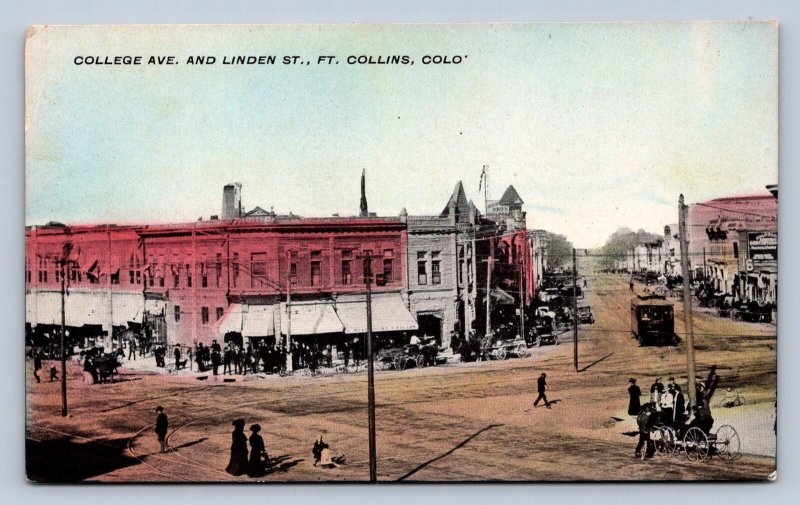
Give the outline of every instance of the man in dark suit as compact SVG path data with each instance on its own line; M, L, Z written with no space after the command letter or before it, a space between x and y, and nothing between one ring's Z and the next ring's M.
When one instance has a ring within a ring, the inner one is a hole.
M545 405L548 409L551 408L548 400L545 393L549 388L546 382L546 373L542 373L537 380L537 385L538 395L533 405L537 408L539 401L543 400Z
M167 444L166 436L168 431L168 420L167 416L164 412L163 406L159 406L155 409L158 414L155 425L155 430L161 447L160 452L164 453L170 450Z

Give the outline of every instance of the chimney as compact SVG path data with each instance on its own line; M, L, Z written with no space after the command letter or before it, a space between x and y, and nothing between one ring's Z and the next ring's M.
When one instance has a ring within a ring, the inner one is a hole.
M362 169L361 182L361 191L360 206L360 210L359 217L369 217L368 206L367 201L365 193L365 169Z
M223 196L222 219L235 219L240 218L242 213L241 202L241 198L242 184L238 182L225 185L223 189Z

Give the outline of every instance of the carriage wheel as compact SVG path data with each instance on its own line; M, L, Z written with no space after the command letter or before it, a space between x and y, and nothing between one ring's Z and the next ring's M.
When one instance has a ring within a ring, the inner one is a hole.
M507 357L507 352L505 348L501 347L496 350L495 356L497 360L505 360Z
M709 447L708 438L704 432L696 426L689 429L684 437L684 450L687 457L690 461L705 461L709 456Z
M414 359L415 364L417 368L421 368L424 367L425 363L425 359L423 355L419 353Z
M658 455L663 456L669 456L673 454L675 450L675 435L672 429L662 425L657 431L657 439L655 442L655 450Z
M731 425L721 425L716 433L716 440L714 445L718 454L723 458L729 460L736 459L740 453L740 440L737 432Z
M400 353L395 356L393 361L395 369L399 371L401 371L405 369L406 363L405 356L401 353Z
M525 344L518 344L515 352L519 358L526 358L530 355L529 354L527 347Z
M357 363L351 361L347 366L345 370L349 373L356 373L359 371L359 367Z

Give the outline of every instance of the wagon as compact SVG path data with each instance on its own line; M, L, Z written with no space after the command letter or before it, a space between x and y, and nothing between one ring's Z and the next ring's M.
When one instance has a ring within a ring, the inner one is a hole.
M518 338L511 339L499 340L490 346L484 348L484 355L488 359L503 360L507 359L510 355L515 355L520 358L525 358L530 356L530 352L524 339L517 337Z
M393 368L399 371L404 370L410 366L423 367L425 363L425 357L418 349L410 346L402 347L389 348L379 351L377 358L383 370L388 370Z

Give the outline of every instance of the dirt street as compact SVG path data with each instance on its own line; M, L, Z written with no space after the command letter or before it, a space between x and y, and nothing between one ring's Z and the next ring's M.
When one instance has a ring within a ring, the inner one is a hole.
M530 358L376 372L378 479L384 481L640 480L766 479L775 469L775 458L753 454L774 454L773 418L776 384L775 326L724 320L704 311L695 311L696 360L700 379L716 364L721 388L711 403L715 407L727 387L735 387L747 401L743 407L712 410L715 418L741 420L742 448L751 452L731 461L714 458L704 463L691 462L682 454L645 460L634 459L635 424L626 413L628 377L636 377L645 392L655 378L674 375L685 390L686 378L685 347L640 347L630 336L628 278L620 276L589 276L585 304L591 305L597 322L580 326L579 373L573 369L571 334L557 346L533 348ZM264 481L359 481L368 480L366 373L320 377L276 377L231 383L124 370L118 383L99 385L83 385L77 364L73 365L69 383L70 417L61 418L59 383L28 381L27 465L30 479L116 481L248 481L252 478L226 474L233 418L245 418L247 425L260 422L267 450L275 462ZM335 455L345 455L346 463L335 469L314 468L310 449L318 435L323 435ZM154 430L156 405L164 405L170 421L168 442L176 451L161 455ZM546 371L552 408L534 407L536 377ZM683 334L682 312L676 304L676 332Z

